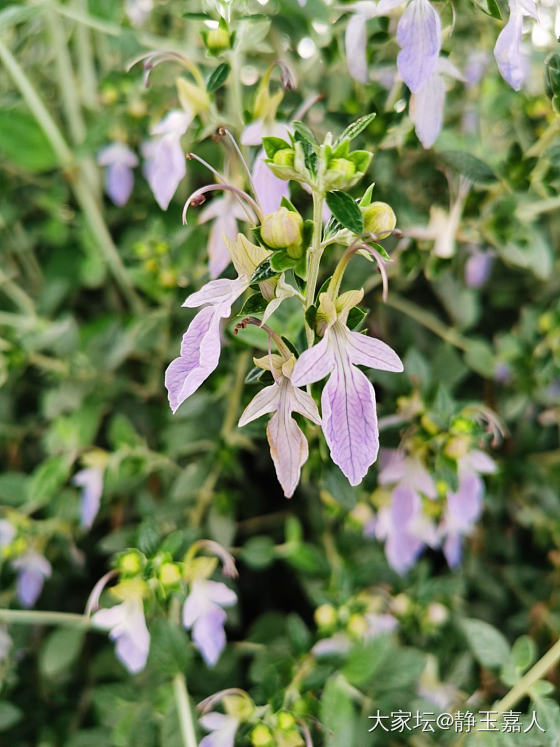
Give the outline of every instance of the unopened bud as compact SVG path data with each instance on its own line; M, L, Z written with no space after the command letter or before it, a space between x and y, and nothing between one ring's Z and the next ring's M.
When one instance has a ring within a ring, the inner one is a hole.
M272 744L272 735L269 729L264 724L259 724L252 730L251 735L251 744L255 747L267 747Z
M162 565L159 570L159 581L165 586L171 586L177 584L181 579L181 573L176 563L168 562Z
M353 614L350 618L347 628L349 632L357 636L363 636L367 631L367 622L364 616L359 614Z
M429 605L427 611L428 618L430 622L436 625L441 625L446 622L449 616L449 612L447 608L440 603L434 602Z
M295 725L295 720L292 714L283 710L282 712L278 713L278 727L283 730L287 730L293 728Z
M394 212L388 204L383 202L374 202L363 209L364 227L366 232L375 234L381 239L387 238L396 226L396 217Z
M294 151L289 148L285 148L279 150L274 153L273 162L278 165L283 166L293 167L294 163Z
M181 105L186 112L191 112L196 115L206 112L210 105L210 100L206 91L197 85L189 81L182 77L178 77L176 81L178 96Z
M468 452L470 445L470 438L467 436L455 436L448 441L444 449L444 454L448 457L456 460L463 456Z
M340 158L336 158L329 163L328 170L330 172L334 172L336 176L340 178L341 181L350 180L354 175L356 171L354 163L348 159Z
M337 615L335 608L329 604L322 604L314 611L314 617L316 624L320 627L331 627L336 623Z
M119 569L123 574L132 575L139 573L142 568L142 562L139 554L135 551L131 551L124 554L119 560Z
M299 213L291 211L282 206L280 209L265 216L261 228L261 236L268 246L275 249L286 248L295 250L301 247L302 238L303 220Z
M205 38L205 43L207 48L210 52L215 54L230 48L230 36L226 29L222 28L216 28L208 31Z

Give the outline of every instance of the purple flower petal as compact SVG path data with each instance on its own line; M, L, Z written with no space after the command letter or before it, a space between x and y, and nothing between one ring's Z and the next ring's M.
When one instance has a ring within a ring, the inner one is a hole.
M403 367L402 362L396 353L385 343L377 339L361 333L350 331L344 328L346 337L345 346L352 362L357 365L361 365L380 370L395 372L403 372Z
M115 650L118 658L129 671L134 674L142 670L145 666L149 652L150 636L146 626L143 608L143 603L141 599L127 599L126 601L111 608L97 611L91 619L94 626L110 631L109 638L116 642Z
M329 345L328 333L320 342L309 349L303 352L296 362L291 378L292 383L296 386L300 386L318 381L326 377L332 370L334 366L334 355Z
M199 722L202 727L212 733L204 737L200 742L199 747L234 747L235 735L239 726L239 722L235 717L216 712L211 712L201 717Z
M49 562L42 555L30 549L25 555L17 558L12 562L12 566L18 571L16 590L19 601L25 607L32 607L35 603L42 590L45 578L50 577L51 573L51 567Z
M434 73L417 92L412 94L409 107L410 117L415 126L416 135L425 149L430 148L436 140L442 128L445 97L445 88L442 78L438 73Z
M81 523L83 527L87 528L91 527L99 509L103 487L103 472L100 468L92 467L80 471L73 476L72 483L77 486L82 487L81 506Z
M465 281L468 286L475 289L480 288L485 284L488 279L493 262L493 257L490 253L477 251L470 256L467 261L465 267Z
M268 214L277 211L281 206L281 201L283 197L289 198L290 193L288 182L276 176L270 169L265 162L266 154L262 149L257 156L253 166L252 174L252 178L254 186L262 207L264 214Z
M198 618L194 624L192 631L193 640L207 665L213 667L217 662L226 642L224 627L226 619L226 614L219 606L215 606L204 615Z
M423 87L435 70L441 46L441 22L438 14L428 0L411 0L400 19L397 29L397 41L401 48L397 58L399 73L411 92L417 92Z
M367 83L368 79L368 69L366 53L366 46L367 40L366 25L369 16L364 13L358 12L351 16L346 27L345 38L345 46L347 63L350 74L354 79L361 83Z
M515 91L519 91L525 77L526 69L526 65L521 53L520 44L521 46L523 17L521 11L517 9L512 9L509 19L499 35L494 48L494 55L501 75Z

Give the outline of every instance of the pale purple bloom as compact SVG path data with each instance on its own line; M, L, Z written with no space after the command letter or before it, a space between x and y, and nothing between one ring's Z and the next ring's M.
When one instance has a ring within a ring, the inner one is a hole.
M465 266L465 281L468 286L476 289L481 288L487 282L493 262L493 255L489 252L484 252L475 250L468 259Z
M446 58L440 58L434 71L420 88L411 95L409 109L410 117L415 126L416 133L424 148L429 148L434 144L442 128L446 90L442 73L461 80L462 76L455 66Z
M328 656L347 653L352 648L352 642L348 635L342 632L338 632L327 638L322 639L313 646L311 653L315 656L319 657L324 656Z
M34 605L42 590L45 578L51 577L51 565L44 556L33 550L28 550L25 554L12 561L12 566L18 571L17 585L17 595L20 602L23 606L28 608Z
M489 53L484 50L473 50L467 57L464 70L464 76L467 87L472 87L478 84L482 79L488 66L489 60Z
M232 193L228 192L223 198L214 199L200 212L198 222L202 223L213 221L210 231L208 249L210 278L217 278L229 264L231 259L224 237L233 240L237 234L237 220L247 220L247 212Z
M220 326L221 320L231 315L231 307L235 300L249 287L254 269L268 256L269 252L261 247L250 243L245 237L240 234L235 242L226 242L238 275L234 280L224 278L211 281L197 292L188 297L182 306L192 308L204 306L192 320L182 339L180 356L171 362L165 373L165 383L171 408L174 413L184 400L193 394L218 365L221 347Z
M298 412L316 424L322 424L316 405L310 395L294 386L288 377L280 374L274 383L258 392L242 414L239 423L241 427L267 413L274 413L267 426L267 436L278 479L287 498L291 498L300 479L301 468L308 457L308 443L303 433L291 415L292 411Z
M153 0L125 0L125 11L132 25L139 27L143 25L147 20L153 8Z
M494 379L498 382L502 384L506 384L511 380L512 376L512 372L511 368L507 363L503 362L498 362L495 369L494 374Z
M477 450L472 450L457 460L459 483L457 491L448 493L447 498L447 506L439 532L445 539L443 550L449 565L454 568L461 560L461 540L462 536L469 534L475 521L479 518L482 508L482 499L484 488L484 483L479 474L486 474L495 473L497 469L495 462L484 452Z
M426 83L435 70L441 47L441 22L438 14L428 0L411 0L405 10L398 24L397 31L397 41L401 49L397 57L397 63L400 75L412 93L420 90ZM378 12L382 12L383 4L378 5Z
M81 503L81 526L90 529L99 510L103 486L103 470L98 467L91 467L81 470L75 474L72 480L73 484L82 488Z
M370 639L380 635L394 631L398 626L398 621L394 616L388 613L367 613L365 616L367 625L367 629L365 635L365 639Z
M108 609L99 610L92 616L92 622L94 626L110 631L109 636L111 640L116 642L116 655L130 673L135 674L144 668L147 660L150 643L150 636L145 621L142 598L125 599L125 601Z
M97 157L98 164L105 167L105 188L108 195L115 205L122 206L126 204L132 191L134 179L133 170L138 164L138 159L135 153L127 146L122 143L113 143L101 150Z
M186 172L186 159L180 143L181 136L185 133L193 118L193 114L180 110L172 110L150 130L154 138L142 144L142 153L145 159L145 167L144 172L156 200L162 209L166 210L179 184Z
M374 388L368 378L355 366L360 365L387 371L402 372L402 363L396 353L387 345L381 341L349 330L341 321L337 320L328 327L322 340L301 355L297 361L291 378L294 385L299 386L312 383L329 376L321 396L322 414L322 427L332 458L353 485L359 484L376 458L379 446L375 394Z
M226 640L224 626L226 619L226 614L222 608L234 605L237 600L236 594L223 583L209 580L197 580L192 583L191 590L184 603L182 617L183 625L188 629L192 629L192 637L204 660L208 666L214 666L225 646Z
M264 215L274 212L280 208L282 197L289 198L289 186L288 181L281 179L271 172L265 161L267 157L265 151L261 148L254 161L252 172L252 179L256 194L261 205ZM241 144L257 146L262 144L262 139L267 136L288 139L290 130L285 123L267 122L259 119L247 126L241 136Z
M368 79L368 72L366 52L367 34L366 26L368 19L375 17L377 15L376 4L371 0L361 0L352 6L353 13L348 21L345 34L345 45L348 68L351 76L360 83L367 83Z
M199 747L234 747L235 737L239 724L239 720L231 716L217 712L210 712L201 717L199 723L206 730L211 732L201 740Z
M0 548L5 547L10 544L16 535L16 530L12 523L6 519L2 519L0 522Z
M523 32L523 16L527 15L537 18L536 4L531 0L510 0L509 4L510 10L510 17L497 39L494 49L494 55L501 75L515 91L520 89L526 74L527 64L521 52L521 40Z

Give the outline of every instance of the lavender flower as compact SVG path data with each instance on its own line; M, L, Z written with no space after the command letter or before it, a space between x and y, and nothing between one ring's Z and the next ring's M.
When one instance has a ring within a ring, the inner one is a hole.
M237 220L247 220L247 214L235 196L228 192L223 198L214 199L201 211L198 223L204 223L213 220L210 232L208 248L210 277L214 279L219 276L231 261L230 254L223 237L231 240L235 239L238 231L237 226Z
M28 608L34 605L42 590L45 578L51 577L51 566L44 556L33 550L28 550L25 554L17 558L12 562L12 566L18 571L17 585L17 595L20 602L24 607Z
M183 608L183 625L188 629L192 629L192 637L204 660L208 666L214 666L225 646L226 640L224 629L226 614L222 608L234 605L237 600L236 594L223 583L209 580L195 580L192 584L190 592L185 601Z
M472 450L457 460L458 468L459 484L456 492L449 492L447 496L447 505L439 532L441 537L445 539L443 550L449 565L453 568L460 563L461 555L462 537L470 533L482 510L482 498L484 490L484 483L479 474L488 474L495 473L497 469L495 462L484 452L477 450Z
M367 83L368 79L368 72L366 52L367 34L366 26L368 19L375 17L377 13L376 3L371 0L361 0L349 7L353 12L347 24L345 35L345 45L347 62L350 75L356 80L361 83Z
M98 467L91 467L82 470L75 474L72 480L73 484L82 488L81 503L81 523L82 527L89 529L92 525L95 518L99 510L103 486L103 470Z
M194 116L192 112L188 113L182 110L172 110L162 120L151 129L151 133L155 138L142 144L142 153L145 159L145 165L144 172L156 200L162 209L166 210L180 182L186 173L185 156L181 147L180 138L186 131Z
M463 76L455 66L446 58L438 58L434 72L428 78L424 84L411 95L409 111L411 119L415 126L416 133L424 148L429 148L434 144L442 128L446 89L442 73L459 80L463 80Z
M489 252L483 252L476 249L468 259L465 266L465 281L468 286L476 289L481 288L487 282L493 262L493 255Z
M349 307L343 310L345 294L338 299L340 312L335 321L329 324L321 341L303 353L297 361L292 376L292 384L300 386L318 381L329 376L321 396L322 414L322 428L333 460L340 468L353 486L359 484L376 458L379 446L375 394L372 384L356 366L361 365L386 371L401 372L403 368L402 363L396 353L382 341L348 330L346 323Z
M265 214L272 213L280 208L282 197L289 198L289 187L288 182L275 176L265 162L266 156L265 150L261 148L257 155L253 164L252 175L253 184L263 210ZM247 126L241 136L241 144L246 145L260 146L264 136L279 137L285 139L289 137L290 130L285 123L269 122L259 119Z
M196 391L199 387L217 367L221 350L220 327L221 320L229 316L233 302L249 287L253 271L270 254L265 249L250 242L240 233L235 242L226 241L238 276L235 280L221 279L211 281L187 299L182 306L192 308L204 306L193 319L182 339L180 356L170 363L165 374L165 383L171 408L174 413L183 401Z
M210 712L200 718L200 725L206 730L212 732L201 739L199 747L234 747L235 737L240 721L232 716L223 714L218 712Z
M98 164L105 167L105 188L108 195L114 204L120 207L126 204L130 196L133 187L134 177L132 169L138 165L138 159L135 153L127 146L122 143L112 143L101 150L97 157Z
M290 370L293 366L293 357L285 362L278 356L274 356L275 360L272 364L275 378L275 383L258 392L243 413L239 421L241 427L267 413L274 413L267 426L267 436L278 479L287 498L291 498L300 479L301 468L308 457L308 445L305 436L291 415L294 410L318 425L322 423L316 406L310 395L294 386L289 377Z
M494 48L494 55L501 75L515 91L520 89L526 74L526 64L521 52L521 41L523 30L523 16L528 15L536 19L538 14L534 0L509 0L510 14L509 20L499 35Z
M96 626L110 631L109 638L116 643L116 653L118 658L131 674L136 674L144 668L147 660L150 643L150 636L146 626L143 608L142 598L132 598L110 608L97 611L92 618L92 623Z
M125 0L125 11L132 25L136 27L142 26L147 20L153 8L153 0Z

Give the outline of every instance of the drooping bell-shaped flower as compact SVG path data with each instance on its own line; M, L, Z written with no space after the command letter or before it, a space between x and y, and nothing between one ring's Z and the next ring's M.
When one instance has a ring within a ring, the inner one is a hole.
M194 115L183 110L172 110L151 129L152 139L143 143L142 148L142 153L145 159L144 172L156 200L162 209L166 210L179 184L186 172L186 159L180 143L180 138L186 131L192 121Z
M17 583L16 586L18 599L23 606L28 608L33 606L40 594L44 584L44 580L51 576L51 565L44 556L34 550L28 550L25 554L12 561L12 565L18 573Z
M206 730L212 732L201 739L199 747L234 747L235 737L240 721L233 716L217 712L211 712L202 716L199 721L200 725Z
M184 627L192 630L193 640L207 665L211 667L215 665L226 643L224 627L226 619L226 614L223 608L233 606L237 601L236 593L223 583L205 579L198 579L193 582L183 607L182 619Z
M462 73L446 58L438 58L434 71L428 78L424 84L411 95L409 109L410 117L414 125L417 136L424 148L429 148L433 145L442 129L446 91L444 75L463 81Z
M521 42L523 31L523 16L528 15L537 19L537 11L534 0L509 0L510 16L508 21L498 36L494 49L494 54L500 73L504 79L516 92L520 89L527 72L527 63L521 51Z
M121 603L107 609L98 610L92 617L93 626L110 631L109 638L116 643L116 655L129 672L133 674L137 673L145 667L149 651L150 637L145 621L142 598L135 597L127 599Z
M377 339L349 330L346 323L349 310L361 300L363 292L349 291L338 298L336 307L329 312L330 318L322 340L300 356L296 363L291 379L293 386L300 386L318 381L329 376L321 396L322 416L322 429L333 460L340 468L353 486L359 484L377 457L379 445L375 393L373 386L369 380L356 366L361 365L385 371L402 372L404 368L399 357L388 345Z
M484 452L477 450L471 450L457 460L459 483L457 491L447 493L447 505L439 532L445 540L443 550L448 563L452 567L458 565L461 559L462 537L470 533L475 522L480 516L482 509L482 499L484 491L484 483L480 475L496 473L497 469L496 463Z
M265 414L274 413L267 426L267 436L278 479L287 498L292 497L300 478L301 468L308 457L308 443L303 433L292 416L292 412L297 412L317 424L321 424L321 419L314 401L308 393L294 386L290 379L294 364L293 355L286 360L279 356L268 356L269 364L266 357L256 362L259 366L273 371L275 382L258 393L249 404L240 418L239 425L241 427Z
M138 165L138 159L136 155L129 147L122 143L112 143L100 151L97 157L98 164L105 168L105 189L112 202L119 207L126 204L132 191L134 181L133 168Z
M88 467L76 473L72 480L73 484L82 488L81 503L81 523L82 527L89 529L92 525L95 518L99 510L103 486L103 470L99 467Z
M180 356L171 362L165 373L165 383L171 408L174 413L183 401L193 394L218 365L221 347L220 328L221 320L230 316L232 304L249 287L254 270L271 253L261 247L253 244L240 233L234 242L226 241L234 266L239 276L233 280L224 278L211 281L197 292L188 297L182 306L192 308L203 307L193 319L182 339Z
M397 26L397 41L401 49L397 57L398 69L401 77L412 93L417 92L422 88L435 70L442 43L441 22L438 14L428 0L410 0ZM377 15L383 15L392 9L402 4L404 0L380 0L377 6Z
M368 19L375 17L377 13L376 3L371 0L360 0L347 8L353 12L347 23L345 35L345 46L347 63L350 75L359 82L364 84L368 82L368 71L366 51L367 39L367 30L366 26Z
M247 220L247 213L234 194L227 192L224 197L212 200L199 214L198 223L204 223L212 221L209 238L208 248L209 262L209 272L212 279L218 277L229 264L231 260L230 254L224 238L234 240L238 233L237 220Z

